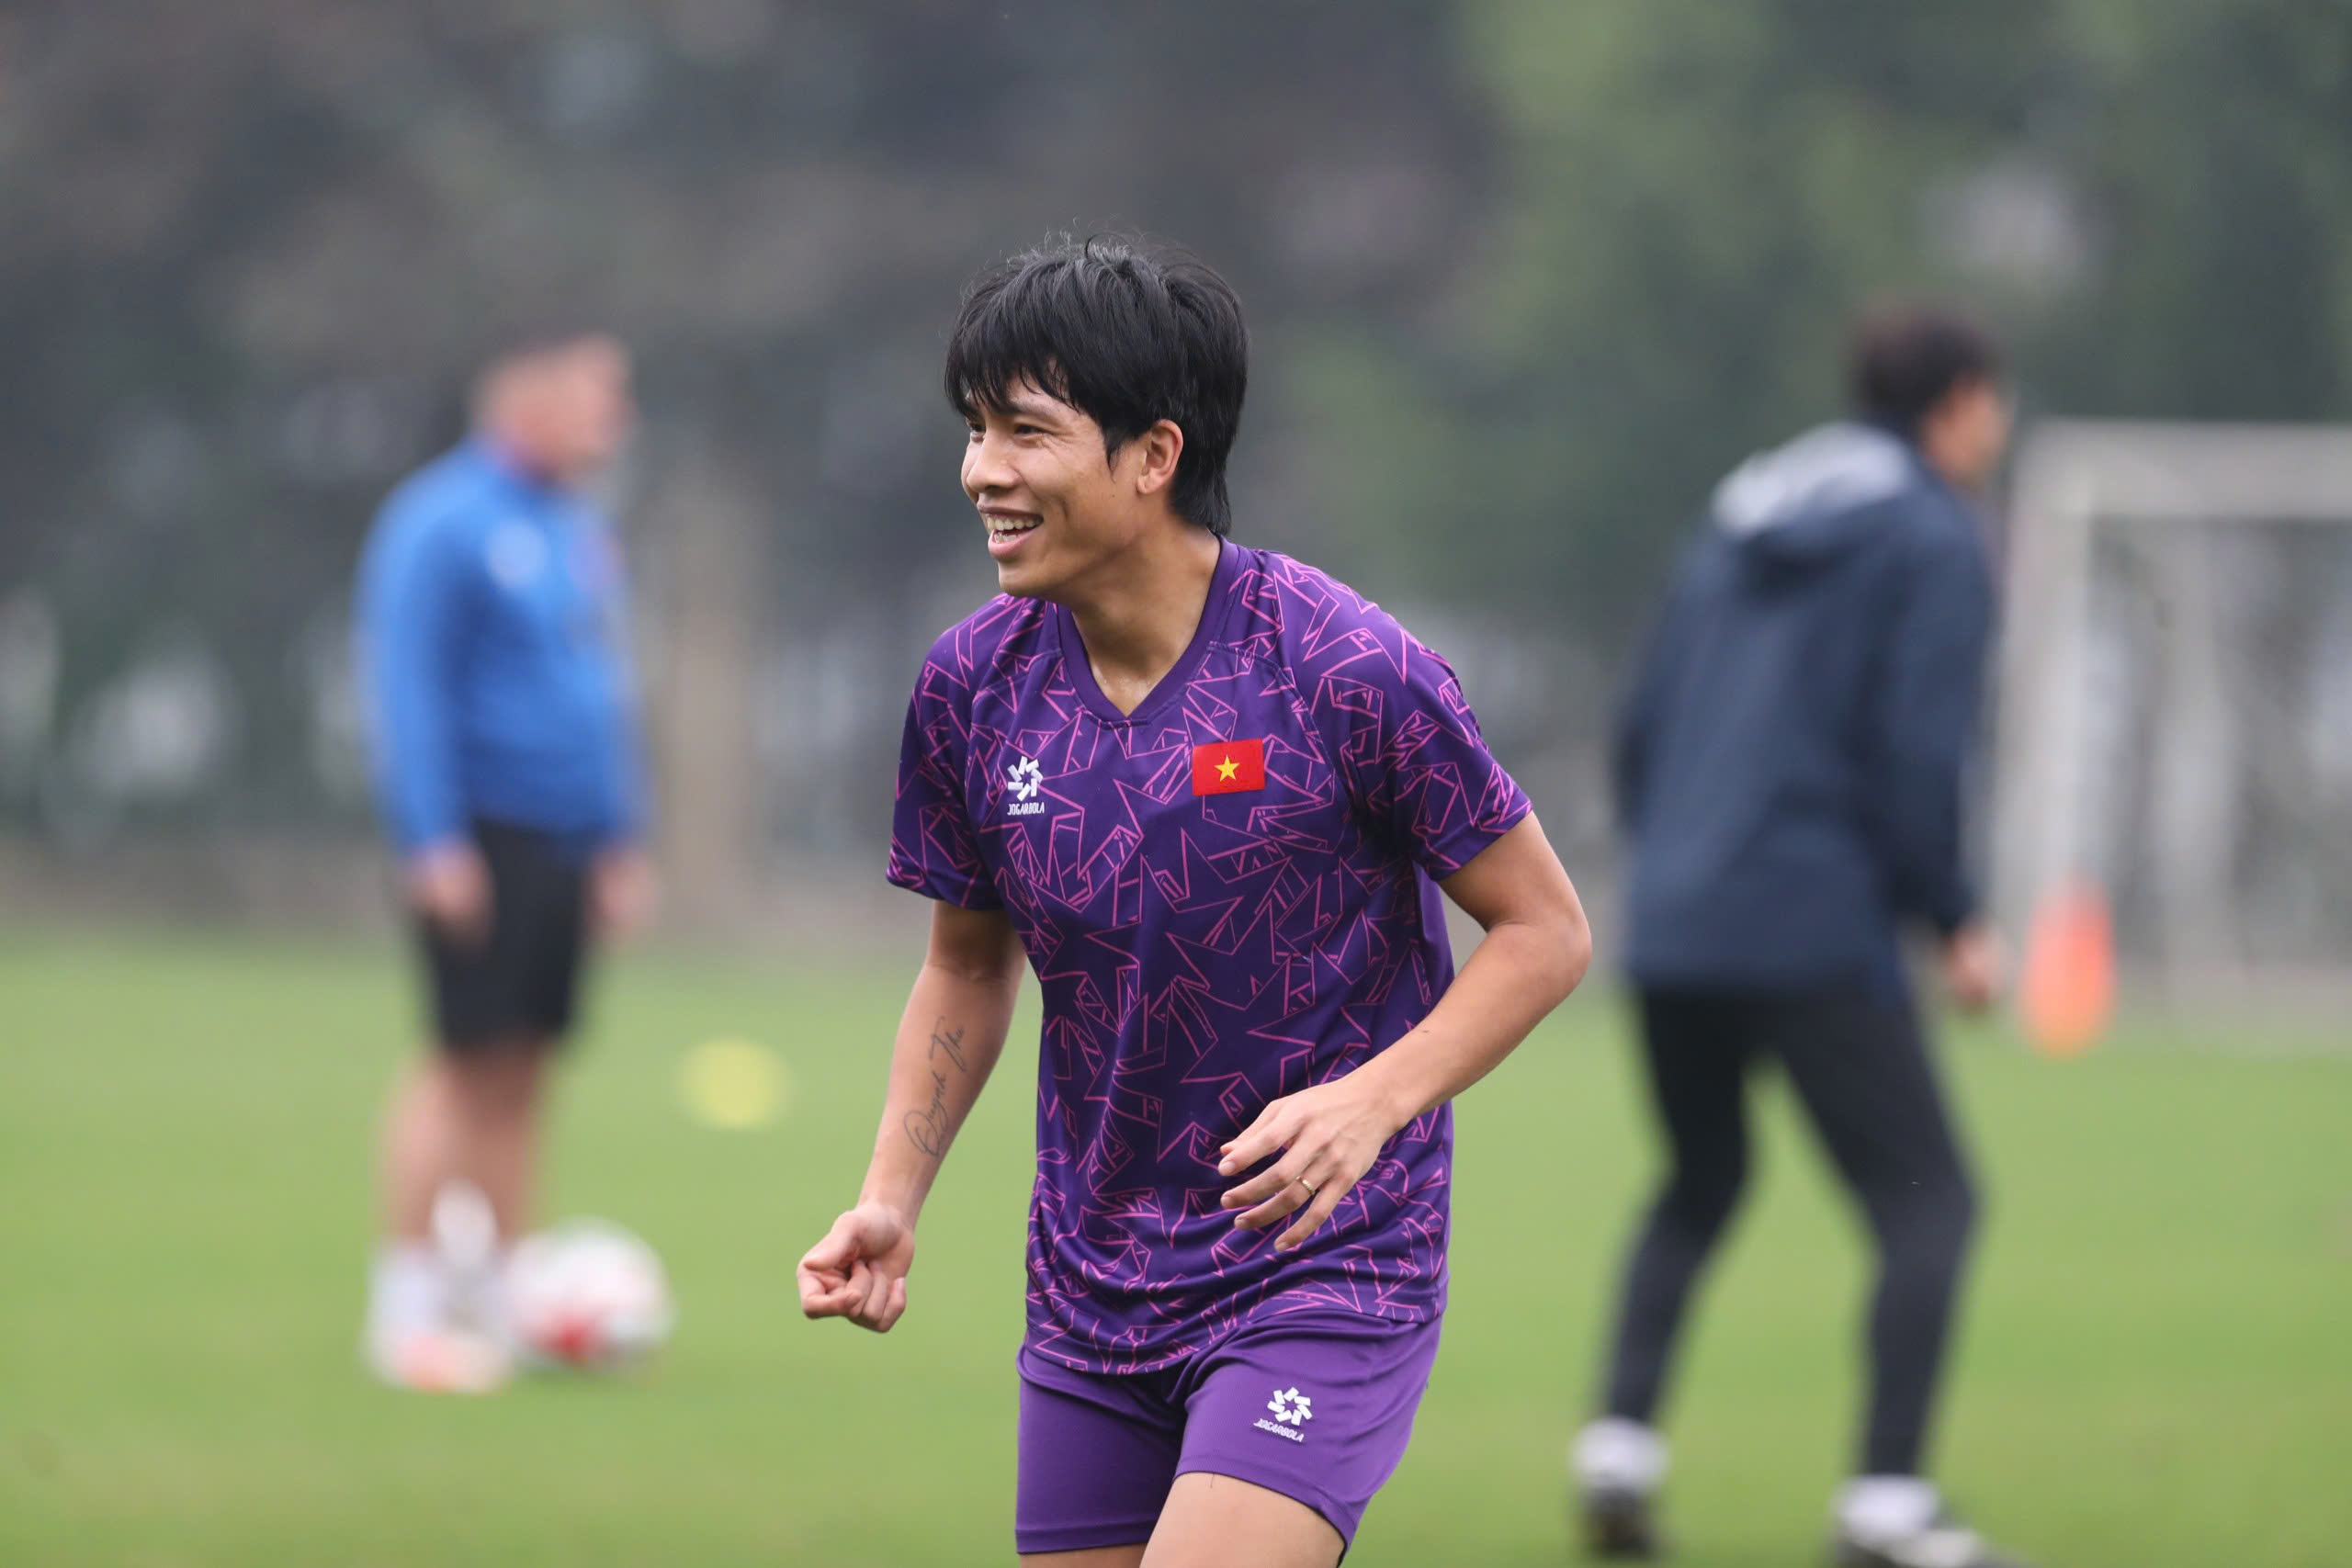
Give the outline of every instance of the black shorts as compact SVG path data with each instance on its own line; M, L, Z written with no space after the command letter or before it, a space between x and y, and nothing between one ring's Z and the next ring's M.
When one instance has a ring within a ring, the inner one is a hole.
M553 1043L567 1033L572 1024L587 942L587 863L572 845L556 836L511 825L477 821L471 835L484 861L492 890L492 919L486 939L469 942L420 918L414 925L427 969L436 1040L444 1049L462 1054L521 1041Z

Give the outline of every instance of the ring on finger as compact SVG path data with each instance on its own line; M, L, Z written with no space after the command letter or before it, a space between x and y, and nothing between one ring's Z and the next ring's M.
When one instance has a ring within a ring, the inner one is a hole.
M1306 1190L1311 1198L1317 1194L1318 1189L1317 1184L1302 1176L1297 1179L1297 1183Z

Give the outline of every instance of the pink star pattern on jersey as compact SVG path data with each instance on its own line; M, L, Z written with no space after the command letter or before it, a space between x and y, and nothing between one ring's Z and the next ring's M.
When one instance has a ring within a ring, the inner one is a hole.
M1038 1170L1029 1224L1029 1347L1083 1371L1147 1371L1195 1355L1255 1312L1331 1306L1404 1322L1428 1319L1443 1309L1452 1112L1442 1107L1403 1130L1322 1228L1294 1254L1276 1254L1272 1232L1239 1232L1221 1206L1216 1151L1272 1100L1344 1074L1408 1032L1453 980L1453 965L1436 884L1524 818L1527 797L1487 749L1452 670L1377 607L1314 568L1227 543L1192 647L1132 715L1102 698L1066 610L1001 596L940 637L925 661L907 715L888 875L896 884L963 907L1008 910L1045 993L1037 1116ZM1258 740L1263 788L1196 795L1194 747Z

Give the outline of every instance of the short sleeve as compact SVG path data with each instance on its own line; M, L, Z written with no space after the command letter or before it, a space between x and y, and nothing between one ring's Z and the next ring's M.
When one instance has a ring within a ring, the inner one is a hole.
M969 738L970 682L956 669L950 639L944 638L926 660L909 705L899 764L888 880L898 886L967 909L995 909L1003 906L979 849L967 807L964 782Z
M1378 654L1353 660L1333 678L1346 684L1339 698L1351 717L1344 769L1360 808L1433 877L1450 876L1529 815L1532 806L1518 784L1490 752L1454 672L1442 658L1389 621L1366 627Z

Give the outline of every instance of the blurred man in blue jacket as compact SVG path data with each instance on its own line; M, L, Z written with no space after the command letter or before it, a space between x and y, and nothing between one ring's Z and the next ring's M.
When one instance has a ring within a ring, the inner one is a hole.
M1747 461L1724 480L1676 571L1662 618L1623 710L1614 759L1615 794L1630 852L1628 967L1640 1001L1649 1077L1672 1162L1629 1260L1601 1415L1579 1437L1574 1459L1592 1546L1603 1556L1648 1557L1657 1549L1650 1503L1667 1467L1655 1417L1690 1291L1736 1208L1747 1174L1746 1082L1758 1062L1781 1064L1870 1223L1881 1265L1870 1325L1870 1396L1856 1472L1835 1506L1837 1559L1855 1568L1986 1568L2004 1561L1951 1518L1921 1470L1925 1438L1975 1202L1909 997L1897 943L1907 926L1939 942L1947 987L1962 1006L1983 1007L1997 987L1999 959L1962 861L1963 761L1976 722L1994 602L1988 563L1970 501L2000 463L2011 421L1993 345L1963 321L1933 310L1873 314L1859 329L1849 367L1855 414Z
M463 1324L431 1232L435 1196L451 1179L469 1179L486 1196L503 1244L527 1225L545 1062L571 1027L589 935L636 923L652 895L642 841L645 808L625 643L621 560L611 528L583 492L623 447L633 424L628 355L609 337L578 334L529 342L491 365L478 387L473 436L401 484L381 509L368 545L358 582L358 653L380 806L428 972L435 1046L394 1089L383 1152L384 1233L373 1270L365 1348L379 1375L406 1387L469 1391L495 1387L507 1370L492 1299Z

